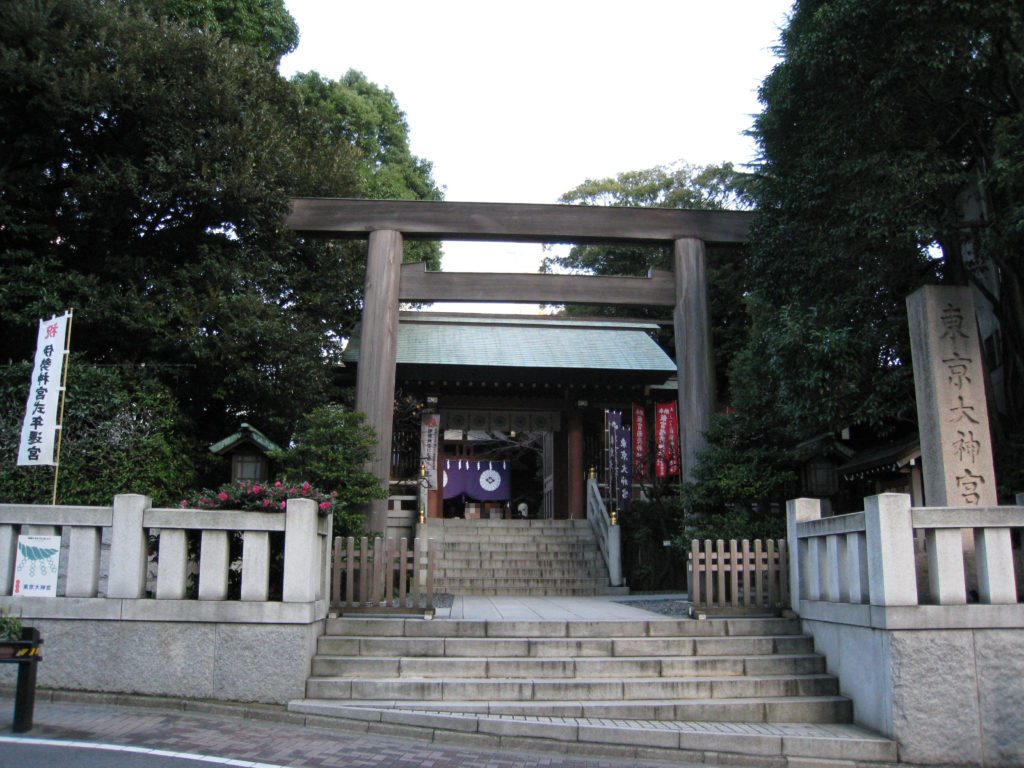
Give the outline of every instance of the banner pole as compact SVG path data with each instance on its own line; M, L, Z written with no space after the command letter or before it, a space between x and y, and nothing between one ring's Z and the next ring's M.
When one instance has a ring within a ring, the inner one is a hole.
M70 360L69 354L73 315L73 308L69 308L67 315L68 319L65 337L65 342L62 378L61 395L61 401L58 420L58 429L56 451L56 462L54 466L54 477L51 504L56 505L61 449L63 430L63 420L66 395L67 377Z

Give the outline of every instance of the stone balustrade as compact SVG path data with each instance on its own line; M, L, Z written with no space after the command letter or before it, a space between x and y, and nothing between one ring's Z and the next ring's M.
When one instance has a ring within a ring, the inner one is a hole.
M0 504L0 598L11 595L18 533L62 536L62 575L57 598L224 602L229 600L229 572L240 570L240 590L235 597L236 602L312 603L326 599L326 571L331 519L319 515L316 503L307 499L289 499L285 513L153 508L146 496L128 494L116 496L111 507ZM284 562L279 600L271 601L271 534L282 534ZM198 562L189 556L189 536L199 539ZM231 558L231 536L241 537L241 556ZM196 585L189 590L189 573L195 576ZM101 557L103 547L109 547L109 555ZM151 551L157 555L151 564Z
M803 630L814 637L816 650L827 658L828 671L839 676L841 692L853 700L855 721L899 741L901 763L995 766L1024 764L1024 716L1017 682L1024 669L1020 652L1024 638L1024 605L1020 601L1024 571L1019 536L1024 524L1024 506L915 508L905 494L883 494L865 499L865 511L823 518L818 500L798 499L788 503L787 514L793 609L801 616Z
M791 583L800 587L793 592L794 609L802 613L800 604L821 603L880 607L994 605L1017 605L1020 576L1015 569L1011 530L1024 528L1024 506L912 508L906 494L883 494L865 499L865 511L822 518L818 499L797 499L788 503L787 518L789 539L794 555L791 560Z
M119 495L110 507L0 504L0 606L41 631L46 641L46 663L39 669L39 684L53 688L281 703L302 696L310 662L327 614L331 516L320 517L316 503L308 499L289 499L285 513L153 508L145 495ZM60 535L63 548L56 596L11 595L19 534ZM279 552L283 557L283 573L271 565ZM10 681L0 669L0 685Z

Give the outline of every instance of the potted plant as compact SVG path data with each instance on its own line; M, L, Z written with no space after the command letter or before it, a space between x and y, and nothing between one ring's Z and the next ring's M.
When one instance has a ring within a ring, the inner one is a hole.
M4 611L0 606L0 657L12 657L21 646L23 629L21 617Z

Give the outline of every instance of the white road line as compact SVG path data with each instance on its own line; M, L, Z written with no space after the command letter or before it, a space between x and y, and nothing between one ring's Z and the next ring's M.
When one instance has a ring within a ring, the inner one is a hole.
M211 756L132 746L73 741L53 740L25 737L0 736L0 743L11 743L58 747L105 750L109 751L142 754L191 760L236 768L289 768L281 765Z

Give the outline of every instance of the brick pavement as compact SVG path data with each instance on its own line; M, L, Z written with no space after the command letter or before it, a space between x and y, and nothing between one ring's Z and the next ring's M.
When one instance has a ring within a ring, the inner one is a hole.
M41 691L35 713L35 726L26 738L111 744L164 750L282 766L321 768L548 768L665 768L665 762L585 756L576 744L571 747L575 755L514 750L484 744L468 746L403 738L400 726L387 733L357 732L303 724L302 718L273 707L235 707L222 704L134 698L131 706L117 705L115 696L53 695ZM13 699L0 694L0 736L12 736L9 712L13 711ZM673 762L674 768L688 768L683 763Z

